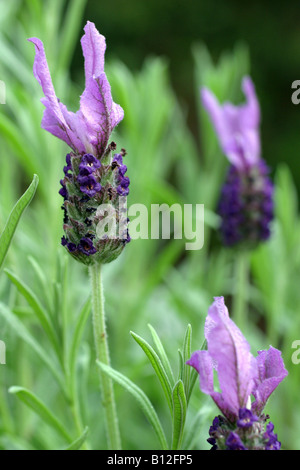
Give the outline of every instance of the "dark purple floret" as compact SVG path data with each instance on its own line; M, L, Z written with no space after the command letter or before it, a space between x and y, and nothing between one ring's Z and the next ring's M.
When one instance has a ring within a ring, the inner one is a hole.
M213 438L209 438L208 437L207 442L212 446L210 450L218 450L218 448L216 444L216 440Z
M226 441L226 449L229 450L247 450L240 438L235 432L231 432L229 435L229 436Z
M76 244L72 243L73 242L68 242L68 241L64 235L61 239L61 244L67 248L70 253L74 252L78 249L77 248Z
M80 178L84 176L88 176L91 175L92 172L91 172L89 168L85 167L82 167L80 170L79 175L78 177Z
M77 180L80 185L80 190L88 196L90 197L94 197L96 193L100 192L101 190L101 184L97 182L94 176L93 175L89 175L87 176L78 176Z
M127 196L129 193L129 188L123 188L120 184L117 188L117 193L121 196Z
M66 162L67 164L68 165L64 166L63 170L65 175L67 175L69 171L72 171L71 158L70 154L67 154L66 157Z
M281 446L281 442L278 441L277 436L278 435L273 432L274 428L274 426L272 422L269 422L266 427L266 431L263 436L266 442L265 447L266 450L280 450Z
M82 158L79 166L80 174L84 170L88 172L89 173L93 173L93 172L101 167L101 164L99 160L91 154L84 154Z
M120 180L120 186L125 189L127 189L128 188L130 184L130 180L129 177L121 177Z
M254 422L258 421L258 417L252 414L251 410L250 410L246 408L241 408L239 411L239 418L237 422L237 426L241 428L248 428L252 426Z
M78 249L84 254L88 256L95 254L97 251L93 244L93 241L89 238L85 237L81 239L79 245L78 244Z
M228 172L227 177L222 189L218 210L221 217L221 233L224 245L231 246L241 243L247 243L253 246L260 241L267 240L271 234L270 226L274 216L273 199L273 186L268 176L268 169L264 161L260 160L256 165L242 170L231 165Z
M118 186L117 187L117 193L121 196L126 196L129 194L129 190L130 180L127 176L124 176L127 170L127 166L123 164L123 161L124 153L119 153L121 154L115 154L113 160L112 165L116 167L118 172L117 179Z
M123 163L123 156L120 152L120 154L115 154L113 158L113 162L115 162L119 164L120 165L124 164Z
M75 244L71 242L70 242L68 243L67 244L67 248L71 254L72 253L74 252L78 249L77 248L76 244Z
M215 431L217 431L221 423L220 422L220 417L218 416L216 416L213 421L212 425L209 430L209 435L212 436Z
M67 244L68 243L66 238L65 237L64 235L61 239L61 242L62 246L66 246Z
M60 180L60 183L62 187L59 191L59 194L65 199L67 199L68 195L68 194L65 183L64 184L64 180Z
M123 164L119 166L119 174L120 176L124 176L127 171L127 166Z

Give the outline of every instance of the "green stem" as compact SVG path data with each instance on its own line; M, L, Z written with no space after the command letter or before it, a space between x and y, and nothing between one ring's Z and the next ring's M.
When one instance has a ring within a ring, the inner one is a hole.
M94 335L97 359L110 367L110 362L105 321L104 300L101 273L101 265L96 264L90 267L90 271L92 287L93 315L93 319ZM117 414L114 396L113 385L111 378L109 377L100 370L100 379L102 398L102 402L105 415L106 431L107 432L108 446L110 450L117 450L121 449L120 435L119 431Z
M243 331L245 331L247 319L247 306L248 294L249 272L249 255L248 251L241 251L236 253L235 268L235 276L234 280L235 284L235 288L233 302L233 318L238 327Z

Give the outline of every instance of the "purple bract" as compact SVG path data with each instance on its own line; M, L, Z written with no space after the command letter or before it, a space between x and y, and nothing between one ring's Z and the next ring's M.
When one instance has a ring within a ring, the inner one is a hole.
M42 123L42 128L64 141L78 154L89 153L100 157L106 149L111 132L124 117L123 109L112 100L111 89L104 70L104 57L106 46L105 38L96 29L94 23L88 21L84 29L85 33L81 40L85 67L85 89L80 99L80 108L76 113L70 112L66 107L57 97L52 82L42 41L36 37L28 39L35 45L34 75L43 89L44 96L41 100L45 107Z

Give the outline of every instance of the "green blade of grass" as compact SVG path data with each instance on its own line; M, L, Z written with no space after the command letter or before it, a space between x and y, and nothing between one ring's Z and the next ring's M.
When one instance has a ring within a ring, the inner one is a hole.
M14 234L21 217L24 211L31 201L35 193L38 183L38 176L34 175L32 182L28 188L18 201L12 210L3 231L0 236L0 269L3 263Z

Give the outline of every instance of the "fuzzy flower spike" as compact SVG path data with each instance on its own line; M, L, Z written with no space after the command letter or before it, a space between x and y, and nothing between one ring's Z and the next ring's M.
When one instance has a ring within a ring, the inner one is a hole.
M228 102L221 106L211 91L205 88L201 90L202 104L209 114L217 135L222 150L230 162L230 166L225 183L223 187L219 205L219 213L222 219L221 230L222 238L225 245L231 246L242 243L255 246L260 241L267 240L270 236L270 224L273 218L273 187L268 175L269 171L264 161L260 155L260 138L259 134L260 110L253 83L250 77L244 77L242 84L242 89L246 97L246 104L236 106Z
M59 193L63 197L64 227L65 234L62 238L62 243L73 257L87 265L110 262L119 255L130 238L128 234L128 220L126 216L126 197L129 192L129 179L125 174L128 168L122 162L126 153L123 148L119 153L112 154L116 149L115 142L108 143L112 132L124 116L123 108L113 102L110 85L104 71L105 38L98 32L93 23L87 22L81 42L84 57L85 79L85 89L80 98L80 108L76 113L70 112L62 102L57 98L52 82L42 41L36 37L28 39L35 45L34 75L42 88L44 96L41 100L45 107L41 127L65 142L72 150L66 157L66 163Z
M215 450L279 450L281 445L277 438L272 422L268 422L269 417L263 414L263 410L269 397L288 373L284 366L280 351L271 346L268 350L259 351L256 358L251 354L249 345L239 329L230 318L223 297L216 297L208 312L205 325L205 337L207 341L207 350L195 351L187 363L199 373L201 391L211 396L222 414L214 419L209 431L210 438L208 440ZM220 391L215 391L214 380L214 368L217 374Z

